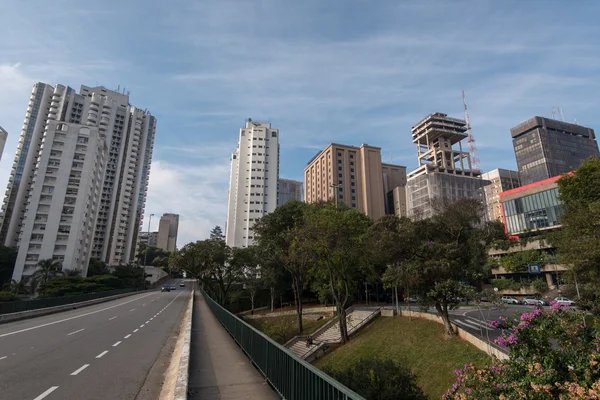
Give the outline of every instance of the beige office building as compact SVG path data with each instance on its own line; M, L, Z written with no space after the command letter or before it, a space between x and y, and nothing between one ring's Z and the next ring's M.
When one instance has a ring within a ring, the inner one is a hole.
M484 190L487 214L490 221L502 219L502 215L501 204L499 194L505 191L520 187L519 173L517 171L502 169L495 169L482 175L482 179L492 182L484 187Z
M334 200L359 210L376 221L386 214L391 214L401 216L406 215L406 200L405 196L406 176L406 167L381 163L381 148L364 144L358 147L332 143L326 148L320 152L309 162L304 171L305 191L305 198L307 203Z
M166 251L172 252L176 250L176 243L178 231L179 215L175 214L166 213L160 218L156 247Z

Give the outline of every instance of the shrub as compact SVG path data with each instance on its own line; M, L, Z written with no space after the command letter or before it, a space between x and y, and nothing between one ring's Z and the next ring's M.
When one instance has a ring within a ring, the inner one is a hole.
M497 280L492 280L492 285L499 290L519 290L521 287L521 283L517 282L512 279L495 279Z
M405 362L395 362L389 359L379 359L374 357L361 359L356 363L348 368L340 371L325 368L324 371L338 381L362 396L369 400L394 400L398 399L415 400L426 400L427 397L422 390L416 383L416 375L413 374Z
M552 302L549 310L536 309L532 312L522 314L518 323L509 318L498 321L489 321L490 325L503 329L502 336L495 340L497 344L507 347L509 351L509 359L502 361L497 360L491 365L483 369L477 369L472 365L468 364L462 369L455 371L458 380L443 398L464 400L481 399L596 399L600 398L600 332L594 328L586 328L582 321L585 313L569 311L569 307Z
M531 285L538 293L542 294L548 291L548 286L546 280L542 278L538 278L533 281L532 281Z
M9 302L18 300L17 296L10 292L2 291L0 291L0 302Z

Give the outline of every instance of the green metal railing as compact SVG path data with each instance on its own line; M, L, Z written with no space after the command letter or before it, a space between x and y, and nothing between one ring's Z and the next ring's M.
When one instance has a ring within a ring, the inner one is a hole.
M0 302L0 314L6 314L40 309L50 307L59 306L77 303L101 298L111 296L133 292L140 290L141 289L128 288L130 289L120 289L86 294L57 297L36 299L23 301L5 302Z
M324 373L298 357L289 350L280 345L227 310L210 298L201 288L201 293L215 316L259 370L282 397L287 400L365 400L365 399Z

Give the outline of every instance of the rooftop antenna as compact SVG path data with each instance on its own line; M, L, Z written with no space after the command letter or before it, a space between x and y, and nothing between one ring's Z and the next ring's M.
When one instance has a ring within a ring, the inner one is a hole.
M556 119L556 111L554 105L552 108L552 112L551 117L552 119Z
M573 123L577 125L578 123L576 118L575 117L573 121L575 122Z
M476 149L475 140L474 136L472 134L470 121L468 111L466 100L465 92L463 89L462 93L463 101L465 112L465 119L467 126L468 144L471 156L471 159L474 171L480 171L480 164Z
M565 121L562 109L559 105L558 109L560 113L561 117L561 120L564 122Z

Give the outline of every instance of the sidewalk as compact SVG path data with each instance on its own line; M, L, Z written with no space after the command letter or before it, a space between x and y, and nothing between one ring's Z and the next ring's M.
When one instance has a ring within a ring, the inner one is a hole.
M189 383L188 387L189 399L215 400L262 399L260 400L280 399L266 382L262 376L235 342L214 316L200 293L196 290L194 304L191 343L191 350L189 370Z

